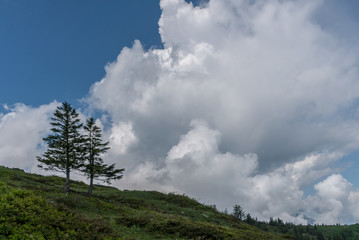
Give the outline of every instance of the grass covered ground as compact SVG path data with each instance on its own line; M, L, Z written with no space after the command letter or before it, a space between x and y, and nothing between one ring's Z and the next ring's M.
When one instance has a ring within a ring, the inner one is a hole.
M92 197L86 197L88 186L83 182L71 181L71 192L67 197L63 192L64 178L53 176L44 176L26 173L19 169L0 168L0 239L149 239L282 239L293 239L288 235L265 232L253 226L240 222L231 216L219 212L212 207L201 204L195 200L184 195L166 194L153 191L121 191L116 188L96 185Z
M265 239L288 239L319 240L323 239L340 240L354 240L359 239L359 225L342 226L338 225L330 226L306 226L283 223L280 219L269 222L262 222L255 221L250 224L239 221L230 215L219 212L213 207L204 205L185 195L165 194L154 191L121 191L116 188L96 185L92 197L86 197L88 185L82 182L71 181L71 192L67 197L63 192L65 179L60 177L29 174L19 169L11 169L0 166L0 239L97 239L120 239L124 240L137 239L149 240L154 239Z

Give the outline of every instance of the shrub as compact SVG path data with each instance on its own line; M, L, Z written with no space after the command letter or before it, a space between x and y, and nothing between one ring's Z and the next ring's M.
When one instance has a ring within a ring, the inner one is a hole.
M112 236L112 229L108 222L99 219L91 220L57 209L49 203L43 198L35 195L33 192L9 187L5 184L0 182L0 239L83 239L104 239L106 235Z

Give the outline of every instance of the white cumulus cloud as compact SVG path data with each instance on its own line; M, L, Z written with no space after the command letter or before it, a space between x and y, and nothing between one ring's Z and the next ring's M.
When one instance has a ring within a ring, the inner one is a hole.
M306 217L313 217L320 221L353 221L357 219L351 210L357 202L358 194L343 177L334 174L333 164L345 155L359 148L358 100L359 94L358 47L353 43L328 26L331 22L319 21L318 16L327 3L320 0L286 1L213 0L196 7L182 0L161 0L162 13L159 23L159 32L165 48L144 50L140 42L136 40L132 48L124 48L115 61L107 66L105 78L91 86L88 105L108 113L113 124L112 139L122 139L115 130L119 123L131 123L131 130L125 139L136 139L136 143L124 151L120 150L119 161L126 165L127 173L121 186L140 188L153 188L166 191L181 191L222 207L229 207L235 203L241 203L248 211L261 218L280 217L288 221L303 222ZM303 189L328 176L330 177L315 185L315 194L306 197ZM343 193L340 197L329 191L330 186ZM330 199L325 200L324 194L330 194Z
M312 208L312 213L316 214L314 217L318 223L336 224L337 223L349 223L359 219L357 210L359 205L359 202L357 197L359 193L358 189L354 189L353 185L345 179L342 175L338 174L332 174L324 180L315 185L314 187L317 192L316 196L311 196L307 198L308 208Z
M268 173L259 173L258 168L258 160L256 154L235 155L229 152L221 153L218 147L221 141L221 134L217 131L209 128L205 121L196 120L191 122L191 129L184 135L180 137L178 143L170 149L165 158L157 162L149 160L139 165L126 175L121 187L143 189L155 189L168 192L186 193L200 200L211 204L216 203L221 210L239 203L251 214L263 220L267 220L274 216L295 223L307 224L307 217L315 218L317 223L346 223L358 220L357 210L359 191L354 189L352 185L339 174L333 174L313 187L317 190L313 195L305 196L303 188L318 179L332 173L333 169L329 167L332 162L343 156L339 153L320 152L311 154L293 163L289 163Z
M111 151L115 152L117 154L123 154L127 152L128 147L136 141L136 137L133 132L132 129L132 123L120 122L112 127L110 131L111 131L111 134L109 138L111 145Z
M37 162L36 157L40 155L44 149L43 138L49 133L50 129L49 119L58 104L57 102L52 102L52 103L35 108L21 104L15 104L14 107L5 106L7 113L0 115L0 164L5 166L25 169L28 171L36 171Z

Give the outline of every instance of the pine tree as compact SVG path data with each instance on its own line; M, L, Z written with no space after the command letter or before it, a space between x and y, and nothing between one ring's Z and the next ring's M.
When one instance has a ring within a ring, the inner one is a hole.
M84 139L84 146L85 158L86 160L81 170L90 180L89 188L88 192L88 196L91 196L93 189L93 181L98 180L103 181L109 183L113 180L122 179L124 169L116 169L114 164L110 165L104 164L103 160L101 157L101 155L109 150L109 142L102 143L102 137L101 130L96 124L94 118L88 118L84 127L85 132Z
M83 141L82 136L79 131L82 126L80 122L79 115L75 109L68 103L66 101L56 109L50 123L52 127L51 130L54 133L43 139L49 147L42 157L37 157L38 163L39 161L38 167L47 170L62 172L66 174L66 182L64 190L67 195L70 190L70 172L74 169L78 169L81 165L83 152L81 147Z
M245 212L244 212L242 207L239 205L234 205L233 210L233 211L232 215L237 219L241 221L242 221L245 215Z

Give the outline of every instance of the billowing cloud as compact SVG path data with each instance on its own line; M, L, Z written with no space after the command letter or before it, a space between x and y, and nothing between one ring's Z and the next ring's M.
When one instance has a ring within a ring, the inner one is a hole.
M315 185L314 187L317 192L315 196L308 197L307 201L308 207L312 208L314 214L318 214L315 216L317 223L324 223L333 224L342 222L347 223L353 222L353 220L358 220L358 212L359 200L358 202L359 191L354 189L352 184L347 181L342 175L338 174L333 174L324 180Z
M7 113L0 115L0 164L5 166L21 168L30 171L37 171L36 167L37 163L36 156L39 156L44 150L44 144L42 138L48 134L50 128L49 119L58 104L57 102L52 102L52 103L35 108L21 104L17 104L13 107L5 106Z
M218 148L221 136L218 131L210 129L204 121L198 120L194 120L191 124L191 128L188 133L180 137L179 142L169 150L166 157L156 163L148 161L137 166L134 172L136 173L128 176L125 184L130 186L134 185L140 188L155 188L167 191L187 192L194 196L201 197L210 189L214 189L218 198L222 198L221 189L223 194L225 194L237 188L238 180L244 179L254 172L257 166L257 158L255 154L248 154L241 156L228 153L221 153ZM228 178L234 179L229 184ZM209 198L202 198L204 200Z
M239 203L247 210L260 218L279 217L289 221L304 222L307 217L314 217L321 221L354 221L355 217L350 210L358 200L358 194L341 175L335 175L333 164L345 155L359 148L358 99L359 95L358 48L350 43L344 44L340 35L336 35L332 28L328 28L315 16L326 2L320 1L262 1L212 0L196 7L182 0L161 0L162 13L159 23L159 31L165 48L144 50L139 40L130 48L124 48L113 63L106 66L106 76L91 87L88 105L103 111L110 115L113 126L108 132L117 151L119 161L126 165L127 171L121 186L128 188L143 188L182 192L216 204L222 208ZM315 186L316 193L306 197L303 189L316 183L325 176L330 176ZM330 187L337 188L338 192L329 192Z
M209 128L204 121L196 120L191 122L191 128L188 133L180 137L179 142L169 150L166 158L161 161L147 161L139 165L129 174L125 178L125 182L120 185L124 187L143 189L155 189L168 192L184 192L200 200L211 204L216 203L219 208L223 209L234 204L239 203L249 212L262 220L266 220L274 216L296 223L306 224L309 217L315 218L317 223L347 223L358 219L356 208L358 204L358 193L348 181L338 174L333 174L314 186L316 193L309 196L305 196L303 188L308 186L317 179L332 173L333 169L329 167L331 163L343 156L339 153L322 152L309 155L293 163L289 163L268 173L264 174L258 171L258 160L256 154L235 155L230 153L221 153L218 148L221 141L221 134L217 131Z
M116 125L114 125L111 129L111 134L109 138L109 140L111 144L111 148L114 153L119 155L125 153L131 144L132 144L136 141L136 137L133 132L132 129L132 124L130 123L121 122Z

